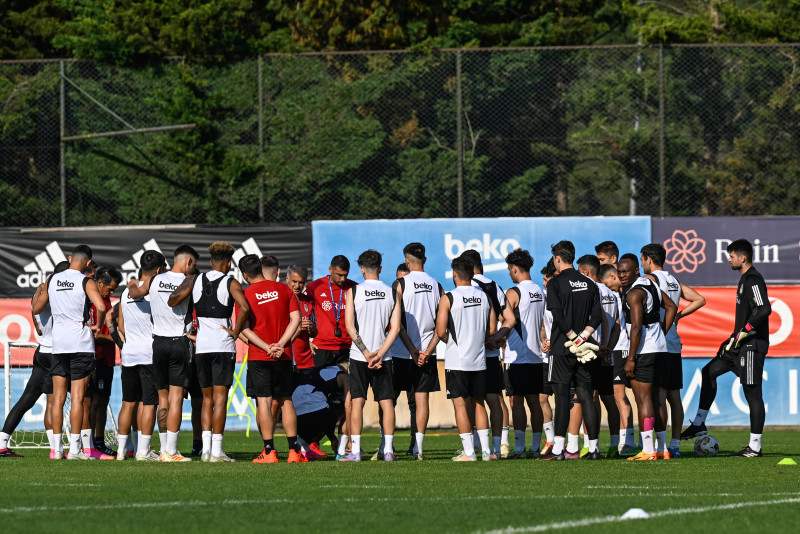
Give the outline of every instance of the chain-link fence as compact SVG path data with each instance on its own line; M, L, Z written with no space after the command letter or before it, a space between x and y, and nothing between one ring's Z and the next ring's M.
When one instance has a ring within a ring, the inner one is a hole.
M0 66L0 224L10 226L195 223L247 223L322 219L652 214L657 216L800 214L800 113L798 45L740 46L685 45L672 47L594 47L441 51L430 54L388 53L273 55L210 68L170 61L137 69L123 69L82 61L4 62Z

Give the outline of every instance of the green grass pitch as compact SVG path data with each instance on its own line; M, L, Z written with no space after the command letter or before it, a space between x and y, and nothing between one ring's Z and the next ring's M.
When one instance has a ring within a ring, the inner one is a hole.
M694 458L691 442L682 442L683 459L653 462L632 462L621 460L548 462L520 460L455 464L449 459L461 443L456 434L431 432L426 440L426 462L413 462L400 452L398 462L336 463L331 459L305 464L285 464L286 444L284 436L275 436L282 462L276 465L255 465L250 462L262 445L256 435L228 434L225 439L225 451L239 461L234 464L169 464L128 461L59 462L47 460L47 450L21 450L25 459L0 458L0 522L4 532L236 532L503 532L633 532L640 527L649 532L796 532L800 523L800 466L777 466L785 456L800 460L800 434L796 430L768 431L764 434L765 457L752 459L726 457L746 444L748 434L743 431L712 431L722 447L716 458ZM617 518L631 508L643 508L652 518L621 521ZM373 432L363 437L363 449L373 452L380 438ZM395 440L398 451L408 446L408 431L400 431ZM179 450L187 454L191 445L189 432L181 434Z

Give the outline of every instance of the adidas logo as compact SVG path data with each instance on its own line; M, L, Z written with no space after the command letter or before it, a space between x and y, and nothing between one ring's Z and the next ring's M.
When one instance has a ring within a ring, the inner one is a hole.
M151 239L143 244L143 248L139 250L132 255L132 259L122 264L121 266L124 282L126 285L131 280L137 277L139 268L141 267L141 257L145 251L153 250L163 254L155 239ZM167 261L167 269L169 269L169 265Z
M17 277L16 281L18 286L22 288L26 288L35 287L44 282L48 274L53 272L56 264L67 259L57 241L53 241L45 247L45 251L35 256L34 261L24 266L24 272Z
M235 279L241 283L245 281L238 267L238 263L245 255L254 254L261 258L263 255L254 238L250 237L242 243L240 248L235 251L232 258L231 273L230 273Z

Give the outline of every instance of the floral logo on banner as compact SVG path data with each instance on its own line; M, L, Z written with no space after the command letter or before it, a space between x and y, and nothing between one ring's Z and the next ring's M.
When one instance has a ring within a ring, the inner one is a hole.
M666 251L666 262L672 266L675 273L693 273L697 270L698 266L706 261L705 249L706 247L706 242L698 237L695 230L681 231L683 230L675 230L670 238L666 240L663 244Z

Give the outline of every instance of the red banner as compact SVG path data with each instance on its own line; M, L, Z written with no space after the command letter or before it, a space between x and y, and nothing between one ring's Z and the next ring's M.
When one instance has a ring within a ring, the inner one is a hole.
M26 342L37 343L38 339L32 322L29 299L1 299L0 304L0 348L4 353L8 342ZM32 361L33 349L19 349L15 355L20 358L15 363L30 365ZM246 345L237 340L237 362L241 362L246 352ZM4 366L4 360L0 356L0 367ZM117 351L117 364L119 364L119 351ZM116 304L116 298L111 300Z
M706 298L706 305L698 311L679 321L678 328L683 344L683 357L710 357L716 354L721 342L733 332L736 294L736 287L717 288L701 287L695 288ZM793 329L795 315L800 319L800 286L768 286L768 294L772 309L770 320L770 345L768 357L798 357L800 353L796 345L791 345L788 341Z

